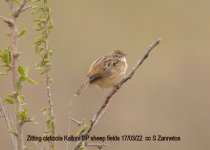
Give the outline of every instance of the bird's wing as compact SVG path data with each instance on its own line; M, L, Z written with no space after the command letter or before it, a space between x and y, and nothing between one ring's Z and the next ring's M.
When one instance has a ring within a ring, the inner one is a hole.
M89 77L90 83L93 82L94 82L105 77L107 77L111 75L113 66L112 64L113 62L113 58L105 56L106 57L102 57L98 59L94 62L93 63L91 66L89 71L87 75Z

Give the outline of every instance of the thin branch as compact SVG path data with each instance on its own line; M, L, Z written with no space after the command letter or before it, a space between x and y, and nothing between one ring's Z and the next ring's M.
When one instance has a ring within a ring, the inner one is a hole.
M87 143L86 147L87 146L92 147L98 147L96 148L101 149L106 146L112 146L110 144L106 144L96 143Z
M39 6L32 5L28 5L30 6L24 6L26 7L22 8L21 13L27 11L29 9L37 8Z
M113 88L113 90L106 96L104 101L102 105L99 109L95 114L91 121L90 121L91 123L87 130L82 134L85 135L86 135L90 133L95 125L96 125L96 123L99 119L107 107L110 102L111 98L121 87L127 80L131 79L133 75L136 71L148 57L151 51L160 43L161 39L158 38L158 39L151 44L146 50L145 54L143 56L131 70L120 82L117 86L117 88ZM79 141L76 145L75 150L78 150L82 143L82 141Z
M19 7L15 10L13 15L14 15L15 18L17 18L20 14L28 1L29 0L23 0Z
M68 131L67 132L69 137L71 133L71 122L72 118L71 117L71 113L72 109L73 99L70 98L69 101L69 108L68 121ZM67 140L66 146L66 150L69 150L69 143Z
M2 108L3 116L7 125L8 130L11 130L12 127L13 129L12 124L10 118L9 120L9 115L4 105L4 103L0 98L0 103ZM10 133L11 138L13 145L13 149L15 149L16 145L15 137L13 136L15 136L11 131Z
M71 118L71 122L72 121L78 125L79 126L83 126L81 125L85 122L83 121L79 121L73 118Z
M18 100L18 93L19 93L17 88L18 76L18 61L19 53L17 43L17 31L18 33L17 25L16 21L20 13L25 6L28 1L29 0L23 0L19 7L15 10L14 9L14 1L12 0L6 0L9 6L10 12L12 15L11 19L6 18L1 16L0 19L4 21L4 22L8 24L10 31L10 44L12 55L11 66L12 84L13 91L13 95L15 106L16 122L15 141L16 141L14 146L15 146L17 150L22 150L24 149L23 130L22 123L20 119L19 118L19 113L21 112L22 108L21 104Z
M116 88L114 89L107 95L103 104L100 108L96 113L92 120L91 121L91 125L87 131L86 134L87 134L91 131L93 127L96 123L97 121L100 117L107 106L111 97L116 93L127 80L131 79L136 70L141 66L144 61L149 55L149 54L153 49L155 47L159 44L160 40L161 39L158 39L150 45L146 51L146 52L143 56L132 69L122 80L118 85L117 88L118 86L117 90Z
M50 129L50 134L54 136L55 134L55 119L54 115L52 99L51 86L51 82L50 69L47 69L45 73L46 85L47 98L48 102L49 109L49 113L48 117L50 118L52 122L51 124L52 124L50 128L48 126L48 129ZM44 16L44 17L47 21L48 16L47 13L47 0L43 0ZM46 37L50 36L48 34L47 23L45 20L44 25L44 36ZM46 39L46 42L44 44L44 49L47 53L48 52L50 51L48 43L48 39ZM54 142L52 141L50 141L49 144L50 149L54 149ZM49 66L50 68L50 64L49 62ZM50 62L50 57L49 60Z
M19 53L17 45L17 25L16 20L18 16L14 16L14 2L13 0L9 0L7 1L10 9L10 13L13 14L11 21L13 23L8 23L8 24L10 31L10 44L12 55L11 69L12 79L12 84L14 101L15 105L16 123L16 134L15 138L16 142L16 148L17 150L21 150L24 149L23 131L23 130L20 119L19 118L19 112L21 112L22 108L20 107L22 107L18 100L17 95L18 97L18 90L16 84L17 86L18 76L18 69L17 71ZM23 8L25 4L23 2L23 4L21 7L23 6Z
M15 23L13 21L8 18L6 18L2 16L0 16L0 19L4 22L10 26L11 26Z

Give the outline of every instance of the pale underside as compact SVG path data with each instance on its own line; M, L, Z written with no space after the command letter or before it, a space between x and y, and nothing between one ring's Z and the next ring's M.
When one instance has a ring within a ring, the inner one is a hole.
M127 65L126 60L123 56L123 58L116 60L118 61L116 65L117 66L112 67L107 71L105 72L107 73L102 74L102 77L92 82L90 82L90 85L97 85L100 89L104 89L115 86L116 85L121 81L125 74L127 69ZM94 68L94 66L90 67L93 68ZM88 71L90 72L93 70ZM98 74L96 73L95 73L96 75ZM94 74L91 75L94 76Z

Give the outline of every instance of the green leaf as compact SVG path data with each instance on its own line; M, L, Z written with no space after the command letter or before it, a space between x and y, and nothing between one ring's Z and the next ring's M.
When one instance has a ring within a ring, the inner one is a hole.
M19 6L20 6L20 1L18 0L14 0L15 3Z
M11 33L6 33L6 34L9 38L11 35Z
M9 104L14 104L14 102L12 98L8 97L7 97L4 99L6 103L7 102Z
M26 110L27 109L22 109L22 110L19 114L20 120L24 122L28 119L28 114Z
M52 126L54 122L54 118L52 117L47 120L47 124L49 128L52 128Z
M11 61L11 52L7 49L0 49L0 56L1 60L4 64L5 66L9 66Z
M6 72L0 72L0 75L6 75L8 73Z
M51 23L48 27L49 30L53 29L53 25Z
M18 95L17 98L19 102L19 103L24 104L24 96L22 95Z
M52 55L52 50L49 50L48 52L51 57Z
M21 76L18 80L17 84L16 87L17 85L17 90L20 91L21 91L22 87L22 82L25 81L25 77L23 76Z
M35 46L35 51L36 53L40 53L44 48L40 46Z
M86 150L86 147L82 146L81 147L80 145L79 150Z
M85 121L81 126L76 133L76 136L79 136L86 131L87 128L89 127L87 123Z
M29 83L33 84L37 84L38 83L34 80L28 77L26 77L26 79Z
M28 67L24 67L24 71L26 77L27 75L28 77L29 69Z
M19 37L23 36L26 32L26 29L23 29L23 30L19 32L17 36Z
M18 66L18 72L19 72L21 76L25 76L25 74L23 66Z
M29 68L28 67L18 66L18 72L19 72L21 76L26 77L28 76Z

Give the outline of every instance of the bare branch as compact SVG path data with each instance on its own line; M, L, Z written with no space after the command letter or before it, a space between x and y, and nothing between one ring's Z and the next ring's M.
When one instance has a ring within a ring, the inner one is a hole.
M81 125L85 122L83 121L79 121L73 118L69 119L78 125L79 126L83 126Z
M71 133L71 122L72 118L71 117L71 113L72 109L73 99L70 98L69 101L69 109L68 122L68 133L67 131L68 135L69 137ZM66 146L66 150L70 149L69 148L69 143L67 140Z
M19 7L15 10L13 15L14 15L15 18L17 18L20 14L28 1L29 0L23 0Z
M28 5L30 6L24 6L26 7L22 8L21 13L27 11L29 9L37 8L39 6L32 5Z
M87 143L86 147L87 146L92 147L98 147L96 148L101 149L105 146L112 146L110 144L106 144L96 143Z
M122 80L118 85L117 87L119 88L115 89L114 89L107 95L103 104L100 108L96 113L92 120L91 121L91 125L87 131L87 133L85 134L87 134L91 131L93 127L96 123L97 121L100 117L107 106L111 97L116 93L127 80L131 79L136 70L139 68L144 61L149 55L149 54L153 49L153 48L159 44L160 40L161 39L158 39L150 45L146 51L146 53L144 55L137 63L132 69Z
M98 147L96 148L101 149L105 146L112 146L110 144L106 144L96 143L87 143L86 147L87 146L92 147Z
M0 16L0 19L4 22L10 26L11 26L15 23L13 21L8 18L6 18L2 16Z
M4 103L0 98L1 109L2 107L3 116L7 125L8 130L11 130L12 127L13 129L12 124L12 123L10 119L9 120L9 115L4 105ZM15 137L13 136L15 136L11 131L10 133L11 138L13 145L14 150L16 145Z
M151 44L146 50L145 54L143 56L131 70L120 82L117 86L117 88L113 88L113 90L106 96L104 101L102 105L99 109L95 114L92 120L90 121L91 123L87 130L82 134L85 135L86 135L90 133L95 125L96 125L96 123L99 119L107 107L110 102L111 98L121 87L127 80L131 79L136 70L142 65L146 58L148 58L149 55L152 50L158 45L161 40L161 39L158 38L158 39ZM82 141L79 141L76 145L75 150L78 150L82 143Z

